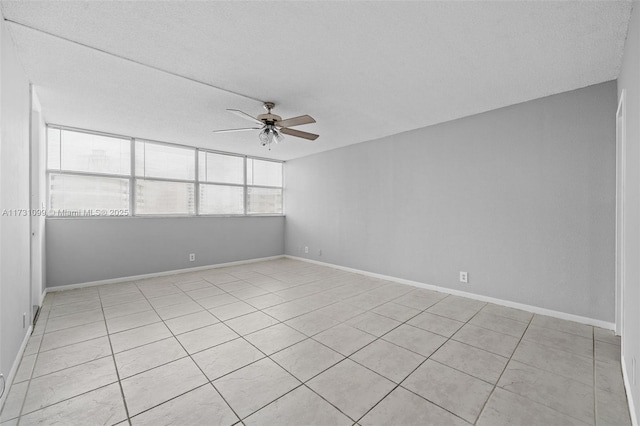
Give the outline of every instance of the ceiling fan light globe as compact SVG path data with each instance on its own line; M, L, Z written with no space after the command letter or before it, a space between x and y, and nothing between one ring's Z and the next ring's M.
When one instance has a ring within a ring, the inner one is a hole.
M284 137L281 132L280 132L275 129L273 131L275 143L277 143L281 142L284 138Z
M263 129L259 134L259 136L260 142L262 146L266 146L269 142L269 133L268 129Z
M272 143L274 142L275 130L270 125L263 130L259 133L259 138L262 146L268 146Z

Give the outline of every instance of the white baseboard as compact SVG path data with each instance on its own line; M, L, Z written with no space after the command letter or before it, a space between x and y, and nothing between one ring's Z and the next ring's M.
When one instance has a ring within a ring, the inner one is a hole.
M491 303L543 315L599 327L610 330L616 329L614 323L576 315L525 304L510 301L481 295L448 288L380 274L319 261L289 255L285 255L284 257L330 267L367 276L391 281L412 286L468 298Z
M61 291L107 284L111 284L144 279L178 274L183 273L214 269L245 264L277 259L285 257L282 255L273 256L222 263L218 264L187 268L175 270L165 271L146 274L109 279L82 283L58 286L48 287L45 289L45 293Z
M633 395L631 392L631 384L629 380L629 376L627 372L626 363L623 354L621 358L622 371L623 379L626 392L627 398L631 419L632 425L634 426L638 426L638 420L635 409L635 403L633 399Z
M17 354L7 377L6 377L4 393L0 399L0 412L1 412L16 374L23 356L25 350L32 332L32 326L29 326L25 336Z

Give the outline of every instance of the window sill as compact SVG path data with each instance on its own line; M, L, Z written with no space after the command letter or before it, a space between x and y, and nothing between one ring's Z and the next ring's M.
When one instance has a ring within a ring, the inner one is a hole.
M248 215L146 215L124 216L49 216L44 218L47 220L63 220L76 219L91 220L114 219L150 219L163 218L182 219L205 218L245 218L268 217L286 217L286 214L252 214Z

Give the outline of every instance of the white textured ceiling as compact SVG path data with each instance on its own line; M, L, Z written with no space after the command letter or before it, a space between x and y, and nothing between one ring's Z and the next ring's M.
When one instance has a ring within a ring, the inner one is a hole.
M285 160L357 143L613 79L618 75L631 8L631 1L363 2L115 2L2 1L2 11L28 75L36 87L47 122ZM298 128L322 135L314 143L290 137L269 151L259 146L256 133L212 134L211 130L246 126L246 122L224 110L233 107L255 115L263 112L259 102L178 77L173 73L278 105L274 112L284 117L310 113L319 123Z

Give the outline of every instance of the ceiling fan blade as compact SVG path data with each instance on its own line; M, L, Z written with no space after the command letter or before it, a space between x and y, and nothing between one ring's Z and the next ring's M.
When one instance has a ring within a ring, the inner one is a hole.
M300 125L307 124L315 123L317 121L308 115L303 115L301 116L295 117L287 119L282 120L277 122L276 125L282 127L291 127Z
M302 138L310 140L314 140L318 138L320 136L319 135L301 131L293 129L285 128L280 129L281 133L296 137Z
M239 110L233 109L228 109L226 110L236 115L245 119L253 122L260 125L263 125L264 123L256 118L255 118L248 114Z
M259 127L253 127L251 128L244 128L232 129L216 130L212 132L214 133L225 133L242 131L257 130L262 129Z

